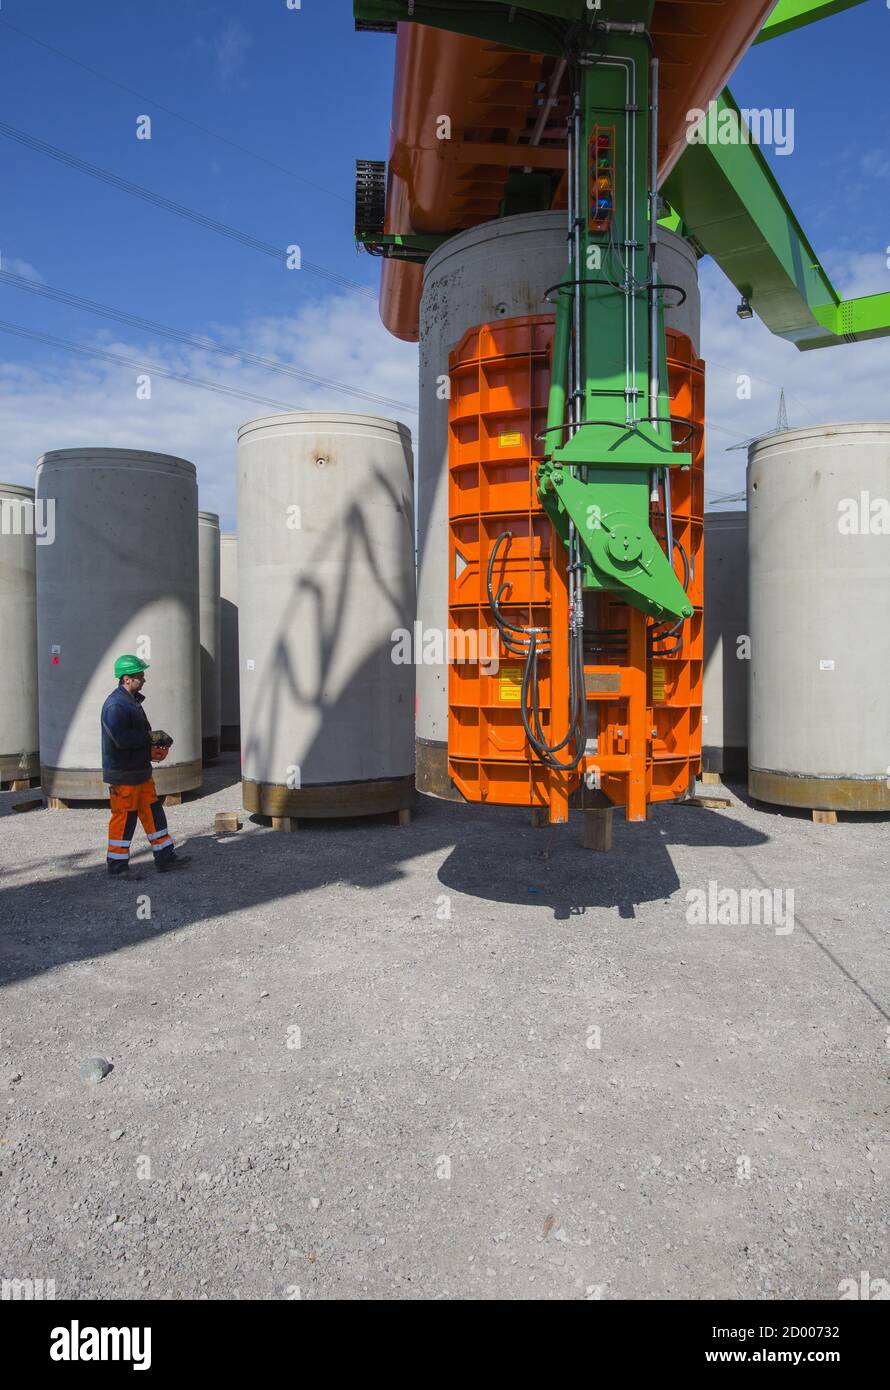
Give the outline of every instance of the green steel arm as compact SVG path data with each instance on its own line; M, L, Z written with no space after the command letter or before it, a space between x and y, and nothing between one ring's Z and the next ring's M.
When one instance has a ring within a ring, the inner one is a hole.
M864 3L864 0L780 0L767 19L754 43L762 43Z
M710 143L691 143L661 190L683 221L688 235L713 258L771 331L795 343L802 350L890 335L890 293L842 302L796 218L760 148L735 138L725 143L712 139ZM727 88L717 101L711 117L712 133L741 128L739 110Z

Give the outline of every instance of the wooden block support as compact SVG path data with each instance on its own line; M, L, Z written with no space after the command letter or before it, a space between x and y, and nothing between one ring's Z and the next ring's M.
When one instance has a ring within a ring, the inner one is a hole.
M406 826L411 825L412 813L410 808L402 808L397 812L399 826Z
M687 801L679 804L690 805L710 809L719 809L728 810L732 809L732 801L725 797L721 797L704 795L700 796L694 796Z
M533 828L545 828L549 823L549 813L547 808L532 808L531 813L531 824Z
M722 781L721 774L709 771L701 772L700 782L704 785L721 785Z
M297 831L299 826L299 822L296 818L288 817L272 817L272 829L284 833L293 833Z
M46 804L48 809L55 811L68 809L68 804L64 799L53 797L49 797Z
M163 802L165 806L178 806L182 804L182 793L168 793L163 796Z
M602 853L611 851L613 840L613 824L614 806L592 808L584 808L584 848Z
M216 815L214 826L216 833L238 832L242 827L242 822L237 812L221 812Z
M814 810L812 812L812 819L814 824L836 825L838 822L837 812L832 810Z
M31 799L13 804L12 808L13 812L20 813L24 813L43 808L44 803L42 798L31 798Z

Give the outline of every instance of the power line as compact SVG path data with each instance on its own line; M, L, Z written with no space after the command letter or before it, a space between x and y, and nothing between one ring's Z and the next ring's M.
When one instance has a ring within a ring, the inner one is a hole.
M79 296L14 273L0 270L0 282L10 286L125 325L154 333L199 350L212 352L285 375L353 397L359 397L378 404L417 414L417 409L397 400L356 388L303 370L272 358L225 346L209 338L189 334L184 331Z
M746 371L742 373L737 369L713 360L709 356L706 364L708 370L716 369L727 373L737 378L742 375L747 376L752 380L774 388L775 382L758 376ZM815 422L817 418L801 399L790 393L786 393L791 400L796 404Z
M75 343L4 321L0 319L0 331L20 337L58 347L70 352L107 361L116 365L121 365L215 392L289 410L304 410L304 406L272 399L171 371L153 364L148 364L99 349Z
M4 19L0 19L0 24L26 39L120 90L138 97L178 120L246 155L350 206L352 201L344 196L322 186L213 130L165 105L154 98L107 75Z
M280 261L287 262L287 251L145 188L77 157L10 125L0 122L0 134L29 148L131 195ZM314 262L302 260L302 269L367 298L375 298L374 291Z

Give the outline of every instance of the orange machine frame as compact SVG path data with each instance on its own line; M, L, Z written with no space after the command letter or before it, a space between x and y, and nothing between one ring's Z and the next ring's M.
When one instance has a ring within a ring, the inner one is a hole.
M497 631L487 597L487 568L497 536L510 532L510 544L499 552L494 577L495 588L508 582L502 609L509 622L549 632L539 666L539 707L548 742L558 743L569 730L567 553L537 498L536 477L547 413L554 318L548 314L506 320L471 328L450 355L449 458L449 774L468 801L547 808L552 822L566 821L570 798L582 787L582 771L588 772L613 803L626 805L628 820L645 820L647 803L686 796L701 768L703 635L704 367L685 334L667 331L668 375L675 443L692 452L692 468L671 470L673 534L690 562L689 595L694 611L675 636L653 641L657 625L609 591L585 594L585 627L593 620L600 650L584 660L589 730L593 705L597 706L596 738L578 770L560 773L546 768L529 748L521 716L522 659L497 652ZM653 506L652 531L664 537L663 511ZM675 557L677 574L684 578L684 565Z

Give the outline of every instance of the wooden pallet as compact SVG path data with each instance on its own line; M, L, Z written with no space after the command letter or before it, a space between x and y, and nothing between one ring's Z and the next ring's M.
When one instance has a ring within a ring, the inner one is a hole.
M299 830L300 822L299 818L291 816L270 817L272 829L281 833L294 833ZM411 824L412 813L410 808L403 808L393 813L396 823L400 826L407 826ZM309 819L316 819L316 816Z

